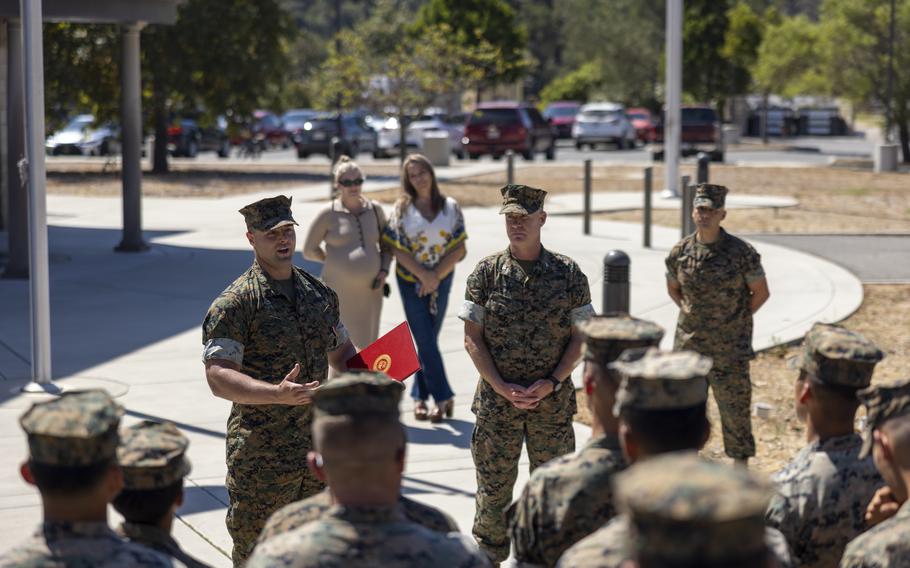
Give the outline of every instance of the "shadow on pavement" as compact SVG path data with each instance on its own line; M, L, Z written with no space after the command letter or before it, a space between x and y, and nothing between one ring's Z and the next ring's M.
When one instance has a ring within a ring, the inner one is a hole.
M223 485L207 485L199 486L191 483L187 483L184 489L184 503L177 512L178 515L188 515L226 508L228 503L228 495L226 490Z
M430 428L419 428L411 426L406 426L408 444L424 444L436 446L445 445L451 445L463 449L470 449L471 437L474 423L456 419L446 419L445 422L435 425Z

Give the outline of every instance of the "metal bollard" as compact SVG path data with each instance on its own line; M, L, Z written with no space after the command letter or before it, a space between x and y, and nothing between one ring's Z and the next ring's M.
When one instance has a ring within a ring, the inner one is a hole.
M681 236L684 237L689 234L689 221L691 218L691 198L689 190L689 186L690 176L682 176L681 179L680 196L681 202L680 206L681 222L680 228L681 230Z
M697 157L697 174L696 179L698 184L709 182L709 170L710 158L705 152L700 152Z
M514 151L510 149L506 151L507 171L507 184L514 184Z
M592 163L590 159L586 159L584 162L584 204L583 227L583 232L586 236L591 234L591 203L592 181Z
M643 244L644 248L650 248L651 244L652 203L652 176L653 168L649 166L644 169L644 195Z
M629 313L630 297L629 277L630 269L630 258L626 253L620 250L611 250L605 255L603 263L603 282L602 313Z

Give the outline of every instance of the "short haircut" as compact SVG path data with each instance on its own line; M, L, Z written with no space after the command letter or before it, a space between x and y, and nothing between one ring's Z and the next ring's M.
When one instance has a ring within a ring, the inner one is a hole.
M82 466L63 466L46 464L29 460L28 465L35 483L41 493L51 495L76 495L89 492L96 488L101 482L110 468L115 465L113 459Z
M399 450L405 448L406 436L404 428L396 415L375 413L374 414L322 416L316 419L313 426L313 447L322 454L327 463L333 462L358 463L369 464L388 458L394 458Z
M695 559L688 561L673 562L667 559L661 559L658 561L649 561L646 559L641 559L637 561L639 568L767 568L770 552L766 551L763 553L758 553L742 558L725 561L713 561L701 559Z
M700 448L710 427L707 417L706 404L699 404L689 408L661 410L648 410L629 408L621 410L620 418L626 422L635 436L638 443L650 454L664 453L687 450L696 450Z
M844 421L853 421L860 402L857 396L857 388L841 385L834 385L823 382L811 374L805 374L806 379L816 399L825 409L832 419Z
M165 518L180 495L183 489L183 479L163 488L144 490L123 489L112 502L113 507L122 515L127 522L141 524L155 525Z

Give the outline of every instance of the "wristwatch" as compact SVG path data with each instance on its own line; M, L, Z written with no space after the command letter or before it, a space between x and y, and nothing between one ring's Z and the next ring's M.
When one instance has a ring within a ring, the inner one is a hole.
M545 379L550 381L553 385L553 392L558 392L562 386L562 381L561 381L554 376L550 375Z

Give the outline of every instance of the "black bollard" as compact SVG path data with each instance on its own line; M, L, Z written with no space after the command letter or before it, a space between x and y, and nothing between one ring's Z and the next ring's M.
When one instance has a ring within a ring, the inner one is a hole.
M587 158L584 162L584 204L583 227L583 234L590 235L591 231L591 202L592 180L591 160Z
M697 158L697 172L696 179L698 184L709 182L709 167L710 159L709 155L703 152L699 152Z
M690 177L686 175L681 177L681 189L680 193L681 197L680 209L681 219L680 223L681 237L684 237L691 233L690 228L692 209L692 194L691 187L689 183Z
M510 149L506 151L507 165L507 184L514 184L514 151Z
M652 206L652 176L653 168L649 166L644 169L644 194L643 245L646 248L651 248L651 243Z
M603 273L604 277L602 303L602 313L629 313L630 297L629 277L630 271L630 258L626 253L620 250L611 250L605 255L603 263Z

